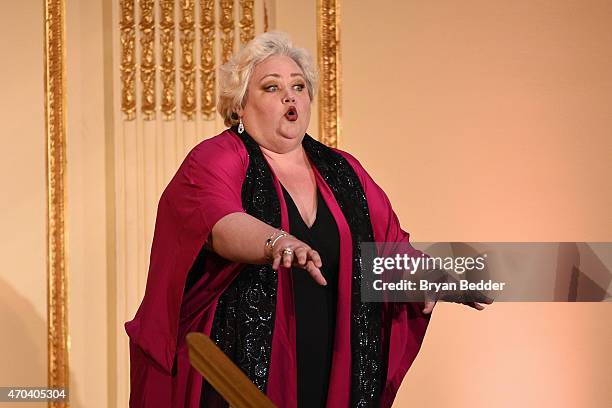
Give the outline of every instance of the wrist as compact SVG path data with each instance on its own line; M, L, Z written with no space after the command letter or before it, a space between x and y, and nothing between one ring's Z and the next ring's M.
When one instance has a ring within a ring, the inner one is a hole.
M289 234L282 229L278 229L266 240L264 248L264 253L267 259L270 261L273 259L274 250L275 246L281 238L288 236Z

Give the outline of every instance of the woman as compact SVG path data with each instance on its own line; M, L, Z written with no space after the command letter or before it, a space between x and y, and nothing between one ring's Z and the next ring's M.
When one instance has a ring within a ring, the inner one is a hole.
M360 297L359 243L370 241L408 242L408 234L403 232L386 196L353 157L339 150L327 148L306 135L317 78L311 60L304 50L293 48L287 37L279 33L265 33L256 38L221 69L218 110L231 128L192 149L160 199L146 292L136 317L125 325L130 338L132 383L131 406L190 407L223 405L223 401L189 365L185 336L190 331L206 332L278 407L307 407L390 406L406 372L418 352L429 318L417 303L388 304L362 303ZM427 304L425 312L430 312L434 304Z

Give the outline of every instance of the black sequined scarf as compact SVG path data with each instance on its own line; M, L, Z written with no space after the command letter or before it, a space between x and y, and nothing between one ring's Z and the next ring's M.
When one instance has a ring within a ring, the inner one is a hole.
M344 157L307 135L302 142L308 156L332 191L349 225L353 243L352 253L351 334L352 365L351 370L351 407L378 407L383 384L385 365L382 358L381 336L382 328L380 303L361 303L361 270L360 243L374 240L368 207L364 191L357 175ZM260 390L265 392L269 371L276 302L277 277L270 265L247 265L219 299L215 315L211 336L220 348L238 365ZM273 182L272 173L257 143L245 132L237 134L245 145L249 155L249 164L242 190L242 203L246 212L274 227L279 228L281 224L280 203Z

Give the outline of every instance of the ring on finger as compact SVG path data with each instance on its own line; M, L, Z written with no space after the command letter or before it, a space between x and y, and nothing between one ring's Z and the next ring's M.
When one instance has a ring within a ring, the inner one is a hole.
M285 256L293 256L294 250L288 247L283 249L282 254L283 258Z

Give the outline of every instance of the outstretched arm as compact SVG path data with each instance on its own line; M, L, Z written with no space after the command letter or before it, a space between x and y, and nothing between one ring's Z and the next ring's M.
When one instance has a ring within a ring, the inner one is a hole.
M306 270L316 282L326 286L326 282L319 268L323 265L318 253L305 243L290 235L284 235L276 229L246 213L233 213L225 216L214 225L210 245L217 254L229 260L242 263L261 264L272 262L272 266L275 270L282 266L287 268L295 266Z

